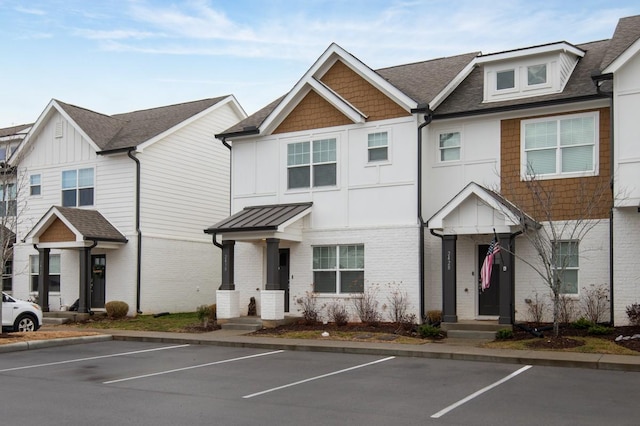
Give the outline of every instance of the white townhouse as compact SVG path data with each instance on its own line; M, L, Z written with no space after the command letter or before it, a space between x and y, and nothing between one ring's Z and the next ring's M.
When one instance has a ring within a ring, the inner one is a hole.
M536 252L522 233L584 218L594 228L579 241L562 234L554 242L567 264L562 293L579 304L587 285L606 285L611 303L611 321L625 323L625 306L639 301L633 259L639 258L638 233L639 135L634 114L638 110L640 17L622 18L611 39L577 45L563 41L489 54L477 52L375 70L333 43L286 95L216 136L231 147L231 216L205 229L222 249L222 287L217 293L219 319L246 315L249 299L255 298L259 315L266 320L282 320L285 314L299 315L299 298L312 291L322 304L347 303L369 289L376 294L383 316L393 290L408 294L411 312L422 319L428 310L442 310L445 323L486 319L505 325L526 319L527 304L535 295L548 296L549 289L526 261L535 261ZM526 199L527 183L534 177L556 199L547 216L540 215L539 206ZM489 290L479 289L481 263L494 236L503 248L492 271ZM616 189L625 188L627 197L608 189L603 200L585 215L586 200L574 198L577 191L595 192L613 180ZM514 203L525 209L525 215L513 210Z
M220 253L202 232L202 225L226 216L229 210L229 151L215 140L213 135L245 118L246 114L232 95L113 115L107 115L52 99L9 160L16 169L16 243L14 247L12 294L20 298L37 297L44 310L57 311L78 303L79 312L84 313L103 308L106 302L116 300L128 302L131 314L192 311L199 305L215 303L215 289L220 285Z

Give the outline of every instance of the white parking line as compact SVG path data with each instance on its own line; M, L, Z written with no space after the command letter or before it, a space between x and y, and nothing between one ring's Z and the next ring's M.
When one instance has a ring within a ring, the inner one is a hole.
M284 352L284 350L280 350L241 357L225 360L217 361L209 363L203 364L187 367L169 370L153 373L131 377L119 379L108 381L103 382L103 384L110 384L133 380L172 373L210 366L238 361L253 358L276 354Z
M295 382L285 385L273 388L259 392L248 395L242 397L246 399L283 389L301 384L320 379L339 374L372 365L394 359L396 357L392 356L386 358L375 361L369 363L363 364L348 368L337 371L314 377Z
M183 344L185 345L180 345L156 348L136 351L106 355L75 359L70 360L47 363L26 366L4 369L0 370L0 373L26 369L36 368L55 365L87 361L92 360L123 356L135 354L165 350L173 349L182 348L189 346L189 344Z
M480 395L505 382L522 373L532 367L531 365L526 365L513 373L494 383L478 391L455 403L436 413L431 416L431 418L438 418L471 400Z

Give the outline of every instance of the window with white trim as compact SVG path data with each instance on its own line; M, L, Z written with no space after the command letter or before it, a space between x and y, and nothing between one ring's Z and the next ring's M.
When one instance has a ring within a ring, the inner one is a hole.
M561 294L578 295L578 290L579 251L579 246L578 241L557 241L554 245L553 261L556 279L559 284L559 289Z
M450 132L446 133L439 133L439 158L441 162L452 161L460 160L461 138L460 132Z
M337 158L336 149L336 138L317 140L293 143L287 145L287 157L288 189L330 186L336 185Z
M527 67L527 85L530 86L543 84L547 83L547 63L541 64L532 65Z
M90 206L94 204L94 168L86 168L82 169L62 171L62 206L67 207Z
M16 216L17 212L17 202L16 198L17 194L16 189L16 185L13 183L6 184L0 184L0 196L2 197L0 201L0 217L5 217Z
M598 116L596 112L530 120L523 120L521 124L522 156L523 161L522 170L523 176L555 177L562 177L591 176L597 174L598 130Z
M515 76L515 72L514 68L509 70L505 70L496 72L496 90L514 89L516 85Z
M39 174L32 174L34 175L30 175L30 195L33 196L37 196L41 195L41 175Z
M377 132L368 134L368 162L384 161L388 160L388 132Z
M60 292L60 254L51 254L49 257L49 276L50 280L49 285L49 292ZM39 268L39 255L32 255L30 258L30 268L31 290L33 292L38 292Z
M364 293L364 245L359 244L357 245L313 246L313 261L314 291L320 293L346 294L353 293Z
M13 271L12 273L13 265L13 260L7 260L4 267L2 277L2 291L10 293L12 292L12 281Z

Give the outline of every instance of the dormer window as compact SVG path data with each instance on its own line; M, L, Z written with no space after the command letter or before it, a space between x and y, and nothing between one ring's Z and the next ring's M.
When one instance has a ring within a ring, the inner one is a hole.
M538 65L534 65L527 67L527 84L530 86L536 85L543 84L547 83L547 64L540 64Z
M527 48L482 56L476 59L476 64L484 66L484 102L508 101L525 98L552 94L562 92L580 58L584 56L585 52L565 42Z
M496 90L500 90L511 89L515 88L515 70L511 69L511 70L500 71L496 73Z

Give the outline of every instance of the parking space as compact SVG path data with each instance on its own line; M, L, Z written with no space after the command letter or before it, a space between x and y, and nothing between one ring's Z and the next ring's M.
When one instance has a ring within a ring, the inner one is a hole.
M199 345L183 345L112 341L4 354L0 356L0 406L5 414L29 400L38 410L24 410L1 423L26 425L56 422L63 424L89 419L92 424L126 424L155 425L196 424L463 424L467 425L532 424L603 424L615 416L616 424L634 424L633 393L639 374L635 373L544 367L529 368L517 365L334 353L270 350Z

